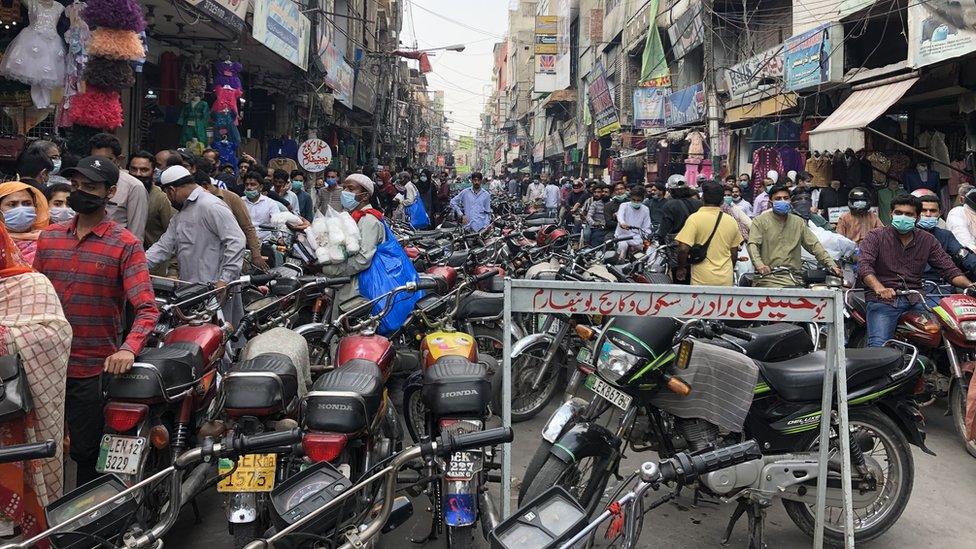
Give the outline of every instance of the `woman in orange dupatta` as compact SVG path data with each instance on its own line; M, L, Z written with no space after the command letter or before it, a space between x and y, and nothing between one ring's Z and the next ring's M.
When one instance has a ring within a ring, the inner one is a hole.
M33 271L20 254L17 246L0 223L0 355L19 355L26 372L35 408L23 418L0 424L0 446L54 440L58 449L54 458L0 465L0 519L19 524L23 535L29 537L46 529L43 507L61 497L63 489L62 441L64 436L64 410L66 373L72 333L54 289L47 277Z
M41 231L50 224L49 211L49 206L43 193L32 186L19 181L9 181L0 184L0 216L6 209L6 203L11 200L13 204L19 204L28 200L34 209L36 217L31 225L22 229L13 229L6 227L8 235L15 243L23 259L32 264L36 251L37 241Z

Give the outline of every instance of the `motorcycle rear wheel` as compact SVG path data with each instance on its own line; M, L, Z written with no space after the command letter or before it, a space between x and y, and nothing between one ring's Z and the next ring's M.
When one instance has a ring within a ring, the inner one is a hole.
M875 457L879 446L884 448L887 464L882 492L867 510L875 506L882 498L881 508L870 515L863 509L853 508L854 516L855 543L859 544L878 538L894 525L907 506L912 490L914 479L914 467L912 453L907 439L898 426L887 416L876 409L859 409L850 411L849 422L852 428L857 427L863 436L870 436L874 443L873 448L864 450L865 457ZM815 507L802 502L783 500L784 507L793 522L809 537L813 537L815 526ZM831 546L842 547L844 543L843 509L828 507L825 511L826 520L824 535L825 542ZM797 444L796 451L812 451L818 448L819 428ZM838 523L833 523L833 514L836 510Z
M565 357L562 349L558 350L556 356L550 365L548 371L542 381L539 391L533 393L531 386L538 368L542 367L549 343L543 341L529 347L512 363L512 422L516 423L529 420L545 409L549 403L563 385Z
M470 524L472 525L454 527L445 525L445 538L447 549L453 549L457 548L464 549L472 547L474 542L474 535L477 524Z
M951 386L948 400L948 404L956 431L963 443L966 450L971 456L976 457L976 441L968 441L965 422L966 410L967 391L964 391L961 383L956 379Z

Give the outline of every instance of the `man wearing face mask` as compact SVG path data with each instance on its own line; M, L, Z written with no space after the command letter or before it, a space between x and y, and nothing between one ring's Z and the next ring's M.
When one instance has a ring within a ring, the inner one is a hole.
M175 212L164 192L154 184L154 177L156 165L156 158L146 151L140 151L129 158L128 172L142 183L148 194L148 213L144 238L144 246L146 250L157 242L167 228L171 219Z
M240 277L246 242L244 234L235 219L229 207L217 197L207 192L196 183L192 174L183 166L172 166L162 172L159 184L177 212L163 235L146 253L147 261L151 268L168 263L171 258L177 256L180 279L188 282L207 284L215 283L218 288L223 287ZM239 294L235 293L224 304L224 316L227 321L236 324L243 312Z
M325 185L317 191L317 209L325 215L328 206L337 212L342 212L341 197L342 188L339 184L339 172L334 168L330 167L325 170L324 177L324 181Z
M34 268L49 278L61 300L65 315L73 329L72 346L68 364L65 411L66 424L71 441L70 455L77 464L77 486L97 477L95 469L103 427L102 374L117 375L128 371L143 348L159 317L141 240L107 216L106 205L115 192L119 171L111 158L91 156L80 160L76 167L66 169L63 175L72 181L72 191L67 204L78 213L70 222L54 225L41 233ZM132 305L134 312L133 324L120 347L116 344L122 329L123 305L127 301Z
M630 201L625 204L621 204L617 213L617 227L614 234L614 238L629 237L629 239L617 243L618 258L622 260L626 258L628 250L637 250L642 248L645 236L649 238L652 228L649 210L643 203L644 199L644 188L637 186L629 192Z
M38 140L31 144L23 153L18 160L16 170L20 181L30 185L39 191L43 192L50 177L59 172L61 165L61 155L56 145L50 141Z
M673 175L668 180L667 187L670 200L666 200L661 210L662 214L661 221L657 228L656 236L659 242L664 242L682 229L688 217L699 210L702 204L700 200L695 197L693 190L686 186L683 176Z
M931 195L921 197L920 201L921 207L921 213L916 227L930 233L938 240L941 246L960 269L968 276L976 276L976 254L961 245L949 230L938 227L941 213L941 202L938 197ZM939 273L930 265L926 265L923 278L941 285L944 283Z
M291 191L295 193L297 197L299 206L297 213L305 219L311 221L314 217L314 213L311 195L305 189L305 177L304 172L297 170L291 171Z
M732 204L734 205L747 216L751 218L753 215L752 205L749 201L744 199L741 185L737 185L731 189ZM746 180L746 184L748 185L748 180Z
M121 224L139 238L143 240L148 214L148 195L141 181L124 171L120 171L116 192L109 203L108 208L109 215L112 219ZM106 133L101 133L93 136L89 141L90 155L96 155L110 158L120 166L123 158L121 143L116 136Z
M769 193L777 179L772 176L777 176L776 172L770 171L768 176L762 180L763 188L763 192L756 196L752 206L753 218L761 214L769 208Z
M458 215L462 217L462 223L465 229L475 232L481 231L490 224L492 212L490 195L487 191L482 189L483 177L480 172L471 173L472 186L463 190L450 200L450 208Z
M663 216L662 208L665 202L663 186L657 183L645 183L645 190L647 197L644 203L648 208L652 224L656 226L660 224Z
M859 244L870 231L883 226L879 217L869 209L869 195L865 189L858 187L850 191L848 201L849 211L841 215L836 225L836 232L841 235Z
M909 310L925 310L923 304L906 296L895 296L896 290L907 289L922 290L923 270L929 265L956 288L967 288L973 285L945 251L936 237L926 230L915 230L921 207L918 198L909 195L896 197L892 202L892 226L872 230L861 243L858 270L866 289L868 346L877 347L893 337L900 315ZM936 304L930 300L930 306Z
M812 231L808 227L806 221L798 215L791 215L792 208L789 188L778 184L769 191L771 208L754 219L749 233L748 246L749 255L758 273L762 275L769 275L772 269L785 267L797 273L802 271L801 247L811 254L837 276L841 276L841 271ZM791 277L785 273L758 278L755 285L759 287L789 287L795 285Z

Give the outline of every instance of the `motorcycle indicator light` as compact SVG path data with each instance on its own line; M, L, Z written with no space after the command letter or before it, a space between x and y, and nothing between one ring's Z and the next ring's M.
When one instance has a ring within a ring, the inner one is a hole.
M345 434L333 433L306 433L303 438L302 443L306 456L314 462L332 461L338 458L347 443L349 436Z
M575 330L576 334L584 341L591 341L594 335L595 331L590 326L579 324L575 324Z
M692 352L694 345L690 340L683 340L679 346L678 354L676 363L677 369L686 369L689 365Z
M666 383L667 388L676 394L683 397L688 396L691 391L691 387L683 380L676 376L671 376L667 378Z
M154 448L160 450L168 446L170 442L170 436L168 431L164 425L160 424L153 427L150 431L149 439Z
M148 406L144 404L140 404L117 402L109 402L104 409L104 416L106 425L111 429L118 433L123 433L134 429L146 416L148 412Z

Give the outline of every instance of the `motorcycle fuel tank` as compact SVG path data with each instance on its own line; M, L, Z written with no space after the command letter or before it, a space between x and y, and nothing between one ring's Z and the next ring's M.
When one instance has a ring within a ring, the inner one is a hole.
M393 347L387 338L377 335L356 335L342 338L339 343L337 354L337 366L341 366L350 360L361 359L375 363L383 373L384 377L388 377L392 369L394 353Z
M200 347L203 353L205 368L215 364L216 359L221 355L224 349L223 342L223 332L219 326L207 323L198 325L185 325L176 327L165 337L165 343L170 344L182 342L195 344Z
M439 331L427 335L421 345L421 354L424 368L429 368L440 358L446 356L460 356L465 357L472 363L478 362L477 347L473 337L465 333L459 332L447 332Z
M454 288L457 281L457 272L455 268L444 265L438 265L428 268L425 272L426 274L443 278L446 283L446 290L449 291Z
M962 294L943 297L939 303L939 307L935 309L944 324L944 334L953 344L961 347L970 348L976 347L976 340L968 339L973 335L972 326L976 319L976 298ZM964 323L967 330L963 329Z

